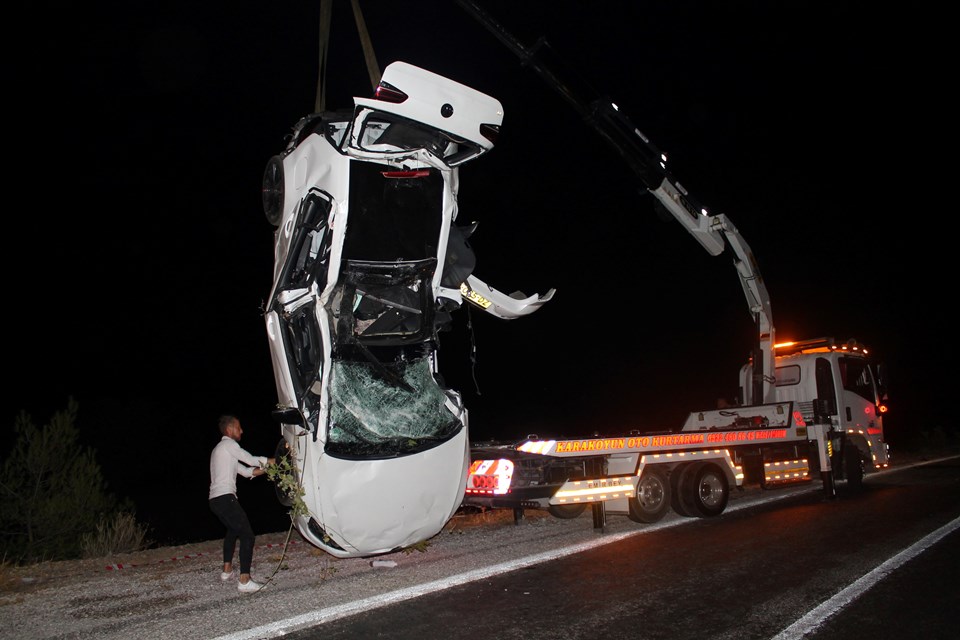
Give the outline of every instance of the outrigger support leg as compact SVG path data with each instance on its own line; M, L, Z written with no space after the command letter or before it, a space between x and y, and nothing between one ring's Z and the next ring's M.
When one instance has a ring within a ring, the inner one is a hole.
M524 519L524 508L513 508L514 524L519 525Z
M834 480L834 475L832 471L822 471L821 476L823 481L824 497L827 500L832 500L836 498L836 492Z
M835 478L832 464L834 444L832 436L836 433L831 426L819 425L811 425L808 429L809 436L816 442L819 461L820 474L822 480L825 500L836 500Z
M595 531L604 532L606 523L605 516L605 502L600 501L592 503L593 526Z

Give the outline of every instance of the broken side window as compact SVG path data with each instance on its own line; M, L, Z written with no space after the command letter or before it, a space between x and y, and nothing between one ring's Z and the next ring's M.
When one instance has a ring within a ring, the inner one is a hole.
M296 225L287 259L278 290L297 289L307 288L313 281L317 281L321 291L326 282L326 270L330 250L331 240L328 225L329 215L333 205L333 197L326 193L318 190L312 190L302 202L296 220Z

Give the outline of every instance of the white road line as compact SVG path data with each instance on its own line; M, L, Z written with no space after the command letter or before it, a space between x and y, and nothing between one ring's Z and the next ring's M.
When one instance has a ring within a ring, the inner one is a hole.
M256 640L282 636L287 633L418 597L434 592L502 574L525 567L596 548L637 535L674 527L694 521L688 517L646 525L641 529L613 534L605 534L603 538L529 556L422 584L319 610L234 633L220 636L213 640ZM786 498L796 493L776 494L728 507L724 512L730 512ZM776 640L781 640L800 636L778 636ZM928 461L908 466L916 466L936 461ZM886 472L908 468L904 466Z
M886 561L839 592L834 596L806 614L775 636L772 640L788 640L801 639L808 634L817 630L821 625L847 605L855 600L899 567L915 557L953 531L960 527L960 517L930 534Z

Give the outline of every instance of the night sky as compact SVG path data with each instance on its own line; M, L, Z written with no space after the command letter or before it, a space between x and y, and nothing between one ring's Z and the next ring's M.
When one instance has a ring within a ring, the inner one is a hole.
M83 443L95 448L111 491L135 501L138 515L162 542L216 539L223 530L206 506L209 451L218 440L217 415L236 412L245 426L243 444L251 453L271 455L281 435L270 417L276 396L262 311L271 285L273 228L262 213L262 171L299 118L313 112L317 93L320 2L268 3L154 3L152 10L123 3L82 4L9 19L9 28L23 28L31 43L6 52L9 196L6 252L8 366L0 444L9 445L15 416L23 409L40 424L76 397ZM540 36L601 94L609 95L669 158L672 174L713 213L726 213L754 249L771 298L778 338L857 337L891 366L891 410L886 425L892 450L933 426L956 429L947 407L954 397L946 351L956 268L949 259L950 211L930 196L945 191L931 181L920 150L938 138L935 38L916 44L918 15L893 13L866 2L477 2L528 47ZM461 168L460 223L480 222L471 244L477 255L476 275L498 289L532 294L556 287L556 297L533 316L508 322L463 309L440 339L440 365L448 383L465 394L473 440L679 427L686 413L734 396L754 330L730 256L710 257L675 221L662 222L634 174L564 101L454 1L360 2L380 69L396 59L420 66L499 98L506 112L497 147ZM327 73L327 108L347 108L372 91L349 1L334 2ZM284 530L288 521L267 480L241 481L240 492L258 532Z

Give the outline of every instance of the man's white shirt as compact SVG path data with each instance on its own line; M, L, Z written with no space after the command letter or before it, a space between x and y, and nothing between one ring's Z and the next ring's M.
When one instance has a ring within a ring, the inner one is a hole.
M252 478L254 467L265 467L268 463L268 458L255 456L243 449L237 441L227 436L223 436L221 440L213 449L210 460L210 467L211 483L209 493L209 499L229 494L236 494L236 476L240 475L247 478Z

